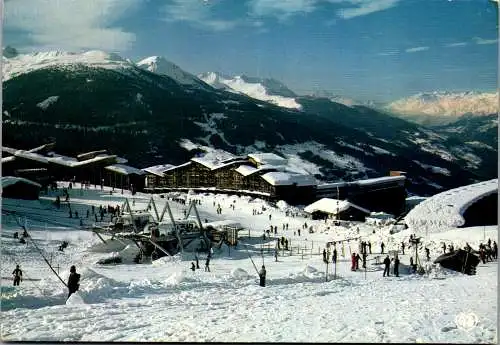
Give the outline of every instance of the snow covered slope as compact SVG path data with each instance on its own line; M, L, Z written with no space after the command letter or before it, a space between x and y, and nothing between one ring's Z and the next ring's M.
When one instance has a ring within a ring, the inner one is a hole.
M496 114L499 109L499 93L459 92L435 92L429 93L420 93L410 97L398 100L387 105L386 109L392 112L409 115L434 115L457 116L468 114L481 115Z
M168 197L200 200L197 207L201 218L212 222L232 220L244 226L237 247L215 246L209 271L189 269L195 253L190 252L139 264L100 265L96 263L129 244L116 245L104 234L111 246L106 249L94 233L79 227L79 220L90 226L95 221L85 218L68 218L66 206L56 209L52 204L57 192L52 192L36 201L2 200L2 212L13 212L1 217L2 233L2 303L0 324L3 340L10 341L79 342L262 342L471 343L497 343L497 262L479 263L476 277L445 270L437 270L428 275L409 274L410 250L400 254L399 276L383 277L383 265L375 263L381 241L385 242L387 251L397 250L402 242L407 242L411 232L407 230L391 235L389 229L360 222L338 227L334 222L304 218L300 209L289 207L276 208L263 200L246 196L174 193L164 196L138 193L133 196L127 191L115 193L109 188L69 189L72 209L83 215L90 208L105 204L121 206L126 198L134 200L133 210L145 210L152 196L158 209L164 209ZM476 250L485 232L493 240L499 235L496 226L450 230L446 233L430 234L423 244L429 248L432 260L441 254L441 240L460 248L467 242ZM34 248L34 243L47 254L64 281L68 279L70 265L75 265L81 276L79 291L66 301L67 291ZM351 271L349 254L358 252L360 241L370 241L374 255L368 255L366 270ZM274 259L275 237L262 241L262 230L277 226L277 237L289 238L292 251L281 250ZM328 282L325 275L326 268L320 253L328 242L338 240L338 264L328 266ZM12 235L20 230L17 217L26 215L29 237L26 244L22 244ZM267 271L266 287L260 287L250 256L258 266L265 264ZM11 271L20 263L24 279L19 286L12 286ZM185 205L169 200L174 219L184 218ZM305 222L314 229L314 233L294 234ZM70 244L63 252L56 250L63 240ZM199 252L202 266L207 254ZM216 213L216 204L220 204L222 214ZM59 188L67 187L69 183L59 183ZM281 225L290 223L290 230Z
M2 77L4 82L16 76L40 69L53 66L65 67L70 68L71 65L81 64L96 67L112 69L122 69L131 68L133 64L114 53L106 53L102 51L93 50L82 53L76 53L57 51L40 52L31 54L24 54L16 55L10 58L3 56L2 67Z
M213 72L209 72L198 75L198 77L205 82L213 87L237 93L241 93L253 98L264 101L269 102L282 107L296 109L301 109L301 105L295 101L295 97L296 95L283 84L273 79L258 78L254 78L242 75L242 76L229 77Z
M417 232L424 233L430 229L432 231L440 231L444 228L456 227L464 225L465 221L462 216L469 206L478 200L486 196L498 191L498 179L494 179L487 181L478 183L449 190L435 195L423 201L410 211L405 218L406 223L412 231Z
M196 77L191 74L184 71L178 66L162 57L158 56L152 56L139 61L137 64L138 67L160 75L164 75L169 77L173 79L179 83L183 85L200 85L200 80Z

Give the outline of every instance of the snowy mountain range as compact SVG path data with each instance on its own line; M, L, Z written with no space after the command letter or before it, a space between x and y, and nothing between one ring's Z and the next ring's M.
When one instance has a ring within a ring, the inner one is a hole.
M205 82L215 88L222 89L232 92L243 94L256 99L272 103L282 107L301 110L302 106L294 99L298 96L283 84L276 80L268 78L261 78L249 77L244 75L232 77L225 76L225 75L213 72L209 72L198 75L198 77Z
M392 112L407 115L432 115L456 117L467 114L478 115L486 115L499 113L499 91L490 93L484 92L450 92L436 91L427 93L420 93L413 96L395 101L387 105L386 109Z
M62 154L70 155L106 147L116 154L126 157L132 165L142 167L160 164L181 164L197 153L214 148L237 154L256 152L275 152L305 167L322 181L345 180L386 175L390 169L407 171L412 187L428 193L441 188L449 188L482 179L496 177L497 148L495 143L497 123L462 122L460 131L469 133L468 142L464 142L453 128L432 130L363 106L353 105L349 107L324 98L298 96L279 82L242 76L232 78L211 74L201 76L206 82L160 57L147 58L136 64L115 54L93 51L82 53L52 52L18 55L11 51L3 59L3 145L24 148L35 147L51 139L64 144ZM487 142L482 136L474 136L471 127L488 126ZM288 107L272 106L272 102L287 102ZM188 149L182 145L187 139L193 144Z

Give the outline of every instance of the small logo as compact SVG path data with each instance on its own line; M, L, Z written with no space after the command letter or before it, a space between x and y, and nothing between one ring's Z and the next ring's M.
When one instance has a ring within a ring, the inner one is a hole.
M477 316L477 315L472 312L460 312L455 318L455 322L458 328L460 328L464 330L469 331L474 328L477 324L479 320Z

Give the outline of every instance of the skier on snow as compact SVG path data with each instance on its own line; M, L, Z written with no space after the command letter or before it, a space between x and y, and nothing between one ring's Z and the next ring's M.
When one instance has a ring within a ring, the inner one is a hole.
M15 286L17 285L18 287L21 280L22 282L22 271L19 266L20 265L16 265L16 267L14 271L12 273L14 276L13 285Z
M69 291L68 296L68 298L79 289L80 274L76 273L76 268L74 265L70 267L70 274L68 280L67 286Z
M259 273L260 283L259 285L262 287L265 287L266 277L266 270L264 265L263 264L262 268Z
M385 266L383 276L385 277L386 273L389 278L390 274L390 260L389 255L387 255L383 262Z

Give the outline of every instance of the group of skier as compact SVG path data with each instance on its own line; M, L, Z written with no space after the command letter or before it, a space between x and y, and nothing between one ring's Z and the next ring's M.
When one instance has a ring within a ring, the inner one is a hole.
M68 298L74 293L79 290L80 274L76 272L76 266L72 265L70 268L70 274L66 285L68 289L68 294L67 298ZM16 267L12 273L13 277L13 285L15 286L19 286L21 281L23 280L23 273L20 267L20 265L16 265Z

